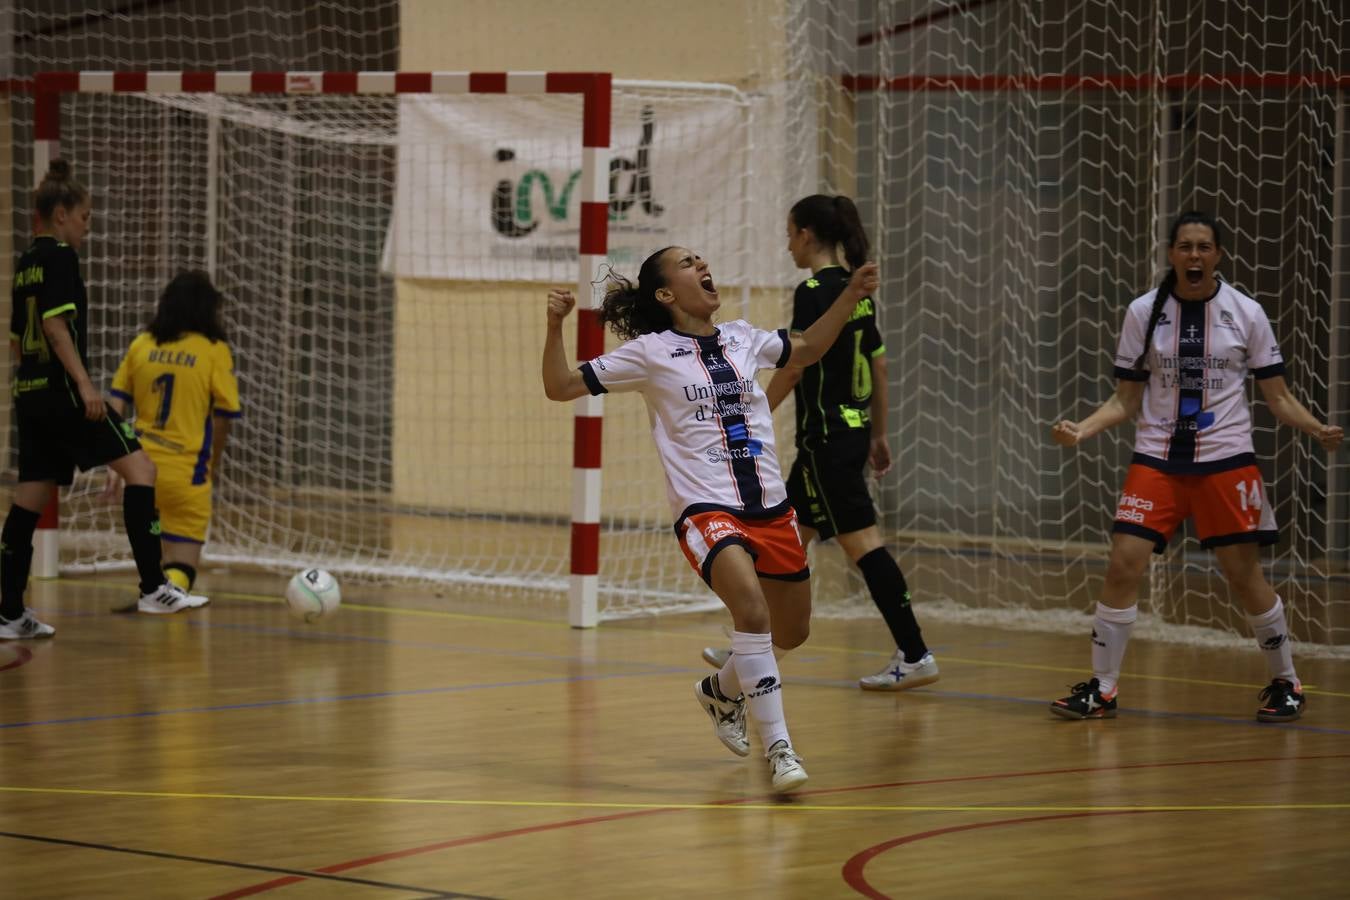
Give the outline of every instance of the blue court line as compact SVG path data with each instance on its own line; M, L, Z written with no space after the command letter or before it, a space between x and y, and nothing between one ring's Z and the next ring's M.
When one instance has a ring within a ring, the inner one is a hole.
M269 700L246 703L88 716L24 722L0 723L0 729L72 724L202 713L222 712L242 710L411 696L444 694L487 689L529 687L635 677L662 674L676 674L689 670L672 668L648 672L574 676L509 682L487 683L359 694Z
M455 686L451 687L299 699L292 698L243 704L151 711L0 724L0 729L93 722L191 713L214 712L426 694L452 693L473 690L533 686L663 674L685 674L707 672L703 667L660 667L656 664L613 659L602 660L514 650L471 647L423 641L410 641L378 637L228 623L216 623L188 620L189 627L244 631L288 637L311 638L451 650L457 652L523 657L574 663L603 662L614 665L651 666L650 671ZM1142 709L1120 708L1118 715L1260 727L1349 736L1350 730L1294 723L1264 723L1251 719L1238 719L1207 714L1173 712ZM1046 700L925 688L914 692L954 698L991 701L1037 706L1049 704ZM785 683L857 690L854 680L793 677L785 679Z
M1176 712L1136 708L1120 707L1117 714L1123 716L1178 720L1275 729L1285 731L1292 730L1346 736L1350 736L1350 729L1334 728L1296 723L1270 723L1258 722L1255 718L1241 719L1210 714ZM912 690L913 696L930 695L958 699L992 701L1015 704L1046 707L1048 716L1053 716L1048 711L1049 701L1044 699L1034 699L979 693L944 690L925 687ZM785 686L796 684L829 687L845 687L856 690L856 682L831 679L815 679L794 677L785 679ZM1050 724L1072 721L1055 717L1047 720Z
M510 682L484 683L445 687L308 698L291 698L248 703L149 711L0 724L0 729L87 723L186 714L206 713L410 696L444 694L490 689L539 686L671 674L688 674L707 670L701 668L672 667L647 672L573 676ZM1187 713L1122 707L1117 715L1262 728L1344 736L1350 736L1350 730L1295 723L1262 723L1252 719L1239 719L1209 714ZM1048 707L1048 701L1000 695L921 688L914 691L915 696L928 695L966 700L990 701L1028 706ZM856 682L851 680L800 678L795 676L784 683L856 690ZM1056 719L1047 724L1064 721Z

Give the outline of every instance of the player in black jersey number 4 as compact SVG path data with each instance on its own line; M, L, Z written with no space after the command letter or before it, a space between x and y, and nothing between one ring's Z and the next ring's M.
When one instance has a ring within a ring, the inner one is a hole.
M891 457L886 428L887 404L885 350L877 325L875 299L869 295L857 303L846 326L820 361L805 367L786 367L776 372L766 390L771 409L777 407L789 392L795 392L797 456L787 481L788 496L798 516L804 544L834 538L862 574L874 602L890 630L897 649L882 670L859 679L864 690L900 691L937 682L939 667L925 643L911 606L910 592L901 569L881 538L865 474L869 462L878 476L891 469ZM845 289L853 271L866 262L869 243L854 202L846 196L811 195L794 204L787 219L788 249L796 265L813 273L796 288L791 328L795 334L812 325ZM704 648L703 659L713 665L722 665L730 651L720 648Z
M166 581L160 567L161 549L154 495L155 467L139 445L132 428L108 408L88 372L88 303L77 252L89 230L92 200L86 188L74 179L67 161L53 162L36 192L37 229L33 244L20 258L13 281L10 345L17 364L12 381L19 442L18 479L0 537L0 641L50 637L55 631L25 608L24 598L33 552L32 540L39 517L55 486L72 484L74 469L108 465L125 480L124 519L140 577L140 596L135 608L147 613L172 613L203 604Z
M1126 645L1137 614L1136 591L1152 552L1161 553L1180 522L1190 517L1201 547L1212 550L1229 588L1243 607L1272 679L1261 695L1258 720L1288 722L1303 714L1304 695L1293 664L1284 606L1262 571L1259 546L1276 543L1278 534L1254 452L1245 376L1253 376L1269 409L1280 422L1314 436L1328 452L1342 442L1342 428L1321 423L1291 394L1284 377L1284 361L1263 307L1219 278L1215 270L1223 255L1220 225L1205 213L1188 212L1171 225L1168 253L1170 268L1159 287L1133 300L1126 313L1115 358L1116 391L1101 407L1080 422L1062 420L1053 427L1052 438L1065 448L1132 418L1136 421L1135 449L1115 517L1109 563L1092 630L1092 679L1074 686L1070 695L1052 702L1051 712L1068 719L1109 718L1116 714L1118 680Z

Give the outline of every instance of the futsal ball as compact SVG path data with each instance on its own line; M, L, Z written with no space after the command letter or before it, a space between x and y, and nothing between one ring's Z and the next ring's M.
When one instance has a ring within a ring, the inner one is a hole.
M340 604L340 587L331 574L322 569L312 568L300 572L291 578L285 593L286 602L292 615L306 622L313 622L334 612Z

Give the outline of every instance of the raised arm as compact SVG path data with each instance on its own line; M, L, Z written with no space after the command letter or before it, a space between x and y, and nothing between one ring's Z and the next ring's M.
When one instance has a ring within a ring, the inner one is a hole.
M1088 438L1138 416L1147 382L1120 379L1113 395L1088 417L1079 422L1061 420L1052 428L1052 439L1062 446L1071 447Z
M791 337L791 353L787 365L802 368L818 361L830 348L847 322L858 302L876 291L879 284L879 271L876 263L867 263L856 270L845 288L823 315L802 332Z
M1291 392L1283 375L1256 380L1268 407L1280 422L1309 434L1317 440L1329 452L1337 449L1343 439L1343 429L1339 426L1333 426L1321 423Z
M542 359L542 378L546 397L556 401L571 401L589 393L579 370L568 365L562 335L562 323L575 305L575 298L571 291L559 289L549 291L547 306L547 327Z

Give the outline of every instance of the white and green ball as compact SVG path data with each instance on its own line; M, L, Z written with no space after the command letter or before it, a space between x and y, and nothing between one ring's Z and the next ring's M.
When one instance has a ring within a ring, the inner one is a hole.
M311 623L336 611L341 601L340 587L332 575L324 570L311 567L293 576L287 586L285 594L286 603L292 615L306 622Z

